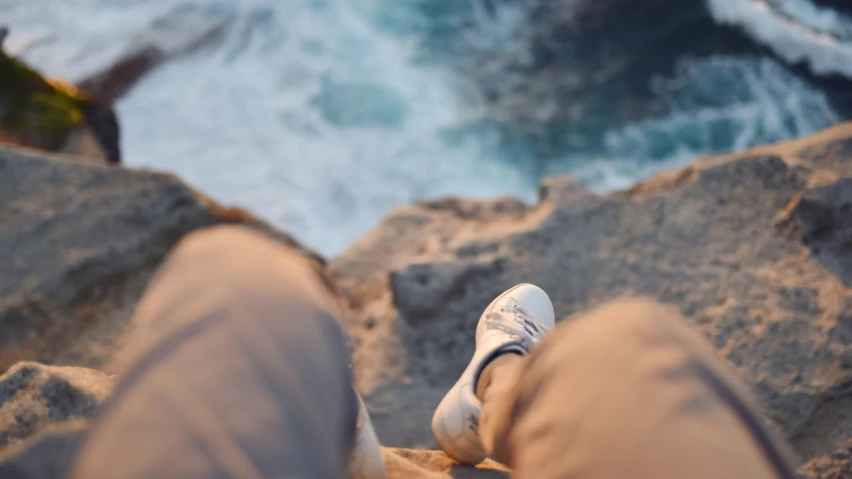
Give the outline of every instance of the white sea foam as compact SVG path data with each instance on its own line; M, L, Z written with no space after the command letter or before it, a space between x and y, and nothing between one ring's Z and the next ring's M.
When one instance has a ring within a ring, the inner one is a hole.
M781 58L790 63L806 62L816 74L840 74L852 78L852 21L849 17L826 8L819 8L808 0L707 0L711 13L718 22L741 27L757 40L771 49Z
M661 77L654 80L654 88L659 99L666 106L667 114L608 131L605 136L606 157L552 166L551 172L566 171L591 188L601 192L628 187L638 178L648 177L660 170L681 167L698 157L718 153L720 144L728 145L728 151L740 151L752 146L813 133L840 121L822 93L811 88L772 59L765 58L758 61L723 57L712 57L699 59L686 59L680 62L673 77Z
M411 46L376 32L364 18L341 2L332 5L314 1L276 2L259 0L194 2L166 1L119 5L91 1L76 10L50 11L51 2L43 0L40 5L18 5L12 34L19 35L18 49L27 59L53 73L77 78L105 64L143 39L162 46L162 35L144 35L158 19L191 18L203 27L218 20L227 23L225 37L216 50L167 64L155 72L117 106L122 123L122 147L127 164L174 172L224 203L245 207L289 230L324 253L336 253L373 226L388 209L424 198L454 193L477 196L513 193L532 198L536 180L508 165L482 159L478 144L445 146L439 138L443 129L465 117L477 98L465 97L463 106L444 72L410 65ZM389 103L398 102L404 117L392 116L397 124L383 125L371 121ZM39 47L27 49L25 45L47 30L61 33ZM325 95L346 103L324 111L316 107L317 98ZM187 31L185 37L166 36L168 50L197 34ZM329 115L343 116L365 124L366 128L340 123ZM88 59L84 67L67 61L68 57ZM209 23L196 21L201 15L211 18ZM93 46L112 45L104 53ZM366 92L381 98L360 98ZM99 12L96 19L86 13Z

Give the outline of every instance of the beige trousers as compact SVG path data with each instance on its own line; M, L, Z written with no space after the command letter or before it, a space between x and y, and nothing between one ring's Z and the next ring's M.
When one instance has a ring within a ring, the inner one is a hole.
M74 479L342 478L354 431L358 405L350 384L347 348L338 322L340 310L310 267L299 257L258 234L237 227L220 227L191 235L176 248L146 292L134 319L136 329L113 365L120 375L119 385L92 428L77 459L72 475ZM479 434L495 457L513 467L522 479L684 478L793 479L785 446L771 437L741 387L714 356L710 347L689 330L673 310L642 300L616 302L584 315L563 321L541 347L513 365L508 378L489 386Z
M517 477L528 479L572 478L583 479L625 478L756 479L795 478L791 450L765 427L747 392L722 364L709 344L688 328L676 311L647 300L620 300L561 322L550 337L528 356L507 364L510 369L486 389L479 433L487 450L497 459L513 468Z

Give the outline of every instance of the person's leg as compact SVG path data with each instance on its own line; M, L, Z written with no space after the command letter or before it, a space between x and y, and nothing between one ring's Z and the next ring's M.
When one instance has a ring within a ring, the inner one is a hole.
M90 432L73 469L72 478L146 479L151 478L342 478L355 429L358 403L350 381L347 344L337 322L340 310L307 261L260 235L242 228L220 227L191 235L180 244L158 274L138 307L131 339L116 358L119 384Z
M483 369L476 382L475 395L480 402L484 402L487 394L490 389L491 395L500 394L502 390L507 385L513 385L517 382L518 374L518 367L522 368L521 364L525 364L523 355L510 352L511 353L502 354L491 360ZM497 383L494 389L490 388L492 383Z
M518 478L566 478L589 479L627 477L639 479L661 478L731 478L735 479L794 478L790 450L767 431L746 392L717 358L711 347L688 327L674 310L646 300L623 300L562 322L547 339L528 356L501 356L483 369L476 392L484 403L478 431L486 451L515 470Z

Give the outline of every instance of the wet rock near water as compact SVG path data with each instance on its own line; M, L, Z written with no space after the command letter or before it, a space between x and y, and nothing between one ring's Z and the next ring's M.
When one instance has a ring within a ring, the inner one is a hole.
M829 455L811 460L807 464L803 466L799 472L801 477L807 479L846 479L852 477L852 439L840 445L837 450Z
M51 79L3 51L3 41L9 33L8 28L0 26L0 143L30 147L72 155L97 163L121 164L120 126L113 106L148 74L168 61L191 54L220 39L225 31L225 25L209 18L194 8L179 8L170 15L155 21L146 35L138 35L130 48L109 64L73 84L65 80Z

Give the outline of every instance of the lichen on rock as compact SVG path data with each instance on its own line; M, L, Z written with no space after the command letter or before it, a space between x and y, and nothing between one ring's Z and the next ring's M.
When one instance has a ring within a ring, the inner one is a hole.
M2 49L2 39L8 31L0 28L0 143L5 143L79 155L114 164L120 162L120 152L118 144L118 125L116 116L110 105L104 104L66 81L46 77Z
M65 84L57 81L49 81L20 61L0 50L0 126L7 137L21 144L52 150L58 150L66 140L73 129L81 127L84 123L84 115L83 110L88 100L77 91Z

